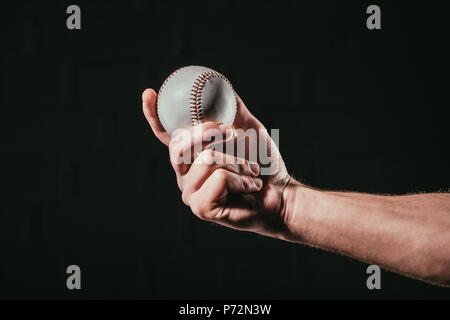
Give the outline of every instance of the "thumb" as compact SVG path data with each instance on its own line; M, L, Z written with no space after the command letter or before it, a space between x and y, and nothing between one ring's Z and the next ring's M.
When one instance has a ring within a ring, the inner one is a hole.
M157 96L156 92L152 89L146 89L142 95L143 107L143 111L145 116L153 131L157 138L167 146L168 146L171 139L170 133L167 133L161 123L157 114Z

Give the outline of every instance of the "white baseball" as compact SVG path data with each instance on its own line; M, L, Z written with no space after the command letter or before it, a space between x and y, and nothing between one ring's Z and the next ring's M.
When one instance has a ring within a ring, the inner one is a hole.
M232 125L236 112L236 97L231 84L223 75L209 68L200 66L187 66L176 70L165 80L158 93L157 108L157 112L161 123L166 131L171 135L176 129L183 128L187 128L205 121L210 121L219 122Z

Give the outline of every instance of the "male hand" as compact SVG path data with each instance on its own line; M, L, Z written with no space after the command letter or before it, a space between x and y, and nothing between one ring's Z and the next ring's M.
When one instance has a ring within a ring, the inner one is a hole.
M237 96L237 109L234 123L232 127L220 123L208 122L201 124L172 137L164 129L158 118L156 107L157 96L154 90L148 89L143 92L143 111L153 131L159 140L169 147L170 159L177 178L178 185L182 193L183 202L191 208L195 215L202 219L215 222L232 228L251 231L270 236L281 238L285 238L287 218L285 214L283 193L285 186L296 182L288 174L277 147L263 126L248 110L241 99ZM249 161L250 148L258 148L259 144L254 142L250 143L245 135L235 132L245 132L252 128L257 134L258 141L262 141L266 144L272 163L261 163L259 156L255 161ZM240 140L245 143L245 156L238 159L233 153ZM214 137L214 144L223 143L223 151L218 151L210 148L212 137ZM268 165L272 168L270 175L260 175L262 169ZM231 138L233 146L231 150L227 144ZM185 154L191 155L186 162ZM201 150L197 154L194 150ZM221 139L217 140L218 134Z

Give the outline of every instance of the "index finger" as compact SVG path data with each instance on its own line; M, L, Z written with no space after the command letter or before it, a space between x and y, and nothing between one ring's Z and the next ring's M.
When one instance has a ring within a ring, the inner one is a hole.
M172 165L177 175L184 175L189 169L191 164L201 151L202 151L209 145L230 139L234 135L231 126L225 124L214 122L206 122L189 128L176 130L172 139L169 144L169 153Z

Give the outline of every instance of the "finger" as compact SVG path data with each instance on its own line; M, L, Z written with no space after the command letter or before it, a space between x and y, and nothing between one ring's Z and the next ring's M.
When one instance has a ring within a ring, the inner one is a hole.
M205 188L209 188L214 189L214 184L219 186L215 188L218 190L220 189L220 184L223 179L225 180L226 192L232 194L251 193L259 191L262 187L263 183L261 179L257 177L253 177L244 175L240 175L223 169L217 169L211 176L212 179L205 185L204 183Z
M197 156L210 144L217 141L223 141L233 134L233 131L231 127L227 125L213 122L206 122L188 129L183 129L177 130L169 144L169 150L171 162L174 169L178 175L184 175L188 170L190 166Z
M214 172L219 169L224 169L228 171L243 175L253 176L255 177L259 175L260 169L259 165L256 163L250 163L244 159L238 163L237 159L233 156L207 149L202 152L195 160L186 174L178 179L178 185L183 192L192 193L196 192L210 176Z
M240 175L221 168L213 172L201 187L194 195L200 196L202 200L208 203L212 203L217 202L225 198L229 194L243 194L256 192L262 189L263 183L261 178L244 175Z
M143 109L144 114L154 133L159 140L167 146L168 146L171 138L170 134L166 132L164 128L161 123L157 114L157 96L156 92L152 89L147 89L142 93Z
M260 191L262 189L263 183L261 178L242 175L220 168L213 172L198 191L192 194L183 193L183 201L190 206L194 213L199 217L206 220L212 219L212 210L217 204L222 202L230 194L248 194Z

